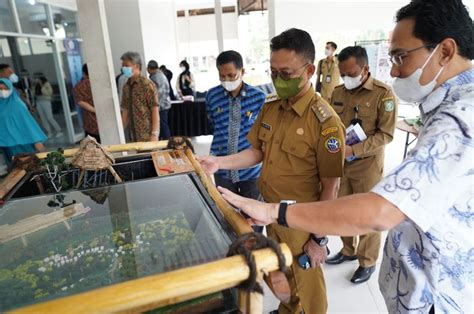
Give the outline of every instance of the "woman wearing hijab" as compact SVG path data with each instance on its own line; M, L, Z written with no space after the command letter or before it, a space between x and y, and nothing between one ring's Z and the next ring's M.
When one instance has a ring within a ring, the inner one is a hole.
M30 153L44 150L43 142L48 139L29 112L26 106L15 90L12 84L8 79L0 78L0 146L5 152L8 162L11 162L13 156L20 153Z
M190 71L189 70L190 66L186 60L184 60L180 62L180 66L181 72L178 78L176 86L177 92L180 98L183 98L183 96L194 96L194 90L195 86L194 77Z

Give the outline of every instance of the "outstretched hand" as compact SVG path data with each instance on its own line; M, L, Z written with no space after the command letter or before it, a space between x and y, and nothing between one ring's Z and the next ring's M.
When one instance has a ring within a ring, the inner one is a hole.
M278 213L278 204L274 204L257 201L253 199L243 197L236 194L227 189L222 187L218 187L219 192L221 193L223 198L232 205L237 208L241 210L249 216L250 216L250 222L255 225L259 225L261 226L270 224L276 221Z
M217 157L213 156L196 156L196 160L200 163L204 170L210 175L212 175L219 170L219 165Z

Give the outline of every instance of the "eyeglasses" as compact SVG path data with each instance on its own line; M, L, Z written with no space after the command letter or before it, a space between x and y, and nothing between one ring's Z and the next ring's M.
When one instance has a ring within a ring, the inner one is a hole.
M391 63L397 66L399 66L403 65L403 60L408 54L409 53L416 51L423 48L431 48L435 46L435 44L427 44L429 45L424 45L413 49L401 52L391 55L390 54L390 59L389 59Z
M271 70L271 76L272 80L276 80L278 76L283 80L286 81L290 80L294 74L298 72L300 69L304 68L310 64L308 63L305 64L299 68L291 72L283 71L280 72L278 71Z

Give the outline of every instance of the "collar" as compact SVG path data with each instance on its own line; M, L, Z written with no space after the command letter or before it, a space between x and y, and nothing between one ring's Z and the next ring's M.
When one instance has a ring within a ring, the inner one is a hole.
M315 95L316 94L315 90L312 85L311 85L309 89L297 102L293 104L291 108L300 116L302 116L304 112ZM283 108L284 101L282 101L279 105Z
M127 84L133 84L138 81L142 79L144 77L140 74L136 77L132 77L134 76L131 77L127 80Z
M443 83L430 94L429 94L424 102L420 104L421 111L425 114L435 109L445 100L452 89L463 85L470 84L474 84L474 68L472 68L459 74L448 80Z
M373 90L374 82L374 78L372 77L370 71L368 74L369 76L365 83L362 86L362 88L372 91Z

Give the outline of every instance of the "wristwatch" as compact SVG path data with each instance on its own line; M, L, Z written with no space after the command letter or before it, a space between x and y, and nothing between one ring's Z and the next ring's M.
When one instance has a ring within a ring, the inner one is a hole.
M320 237L320 238L313 234L311 234L311 239L317 243L315 244L317 244L322 247L327 245L329 240L328 241L328 237L324 236L325 237Z
M294 200L281 200L280 202L278 214L277 223L282 226L287 227L288 227L288 225L286 219L286 212L289 205L292 205L296 203L296 201Z
M153 135L157 137L159 136L159 131L153 131L152 130L151 135Z

